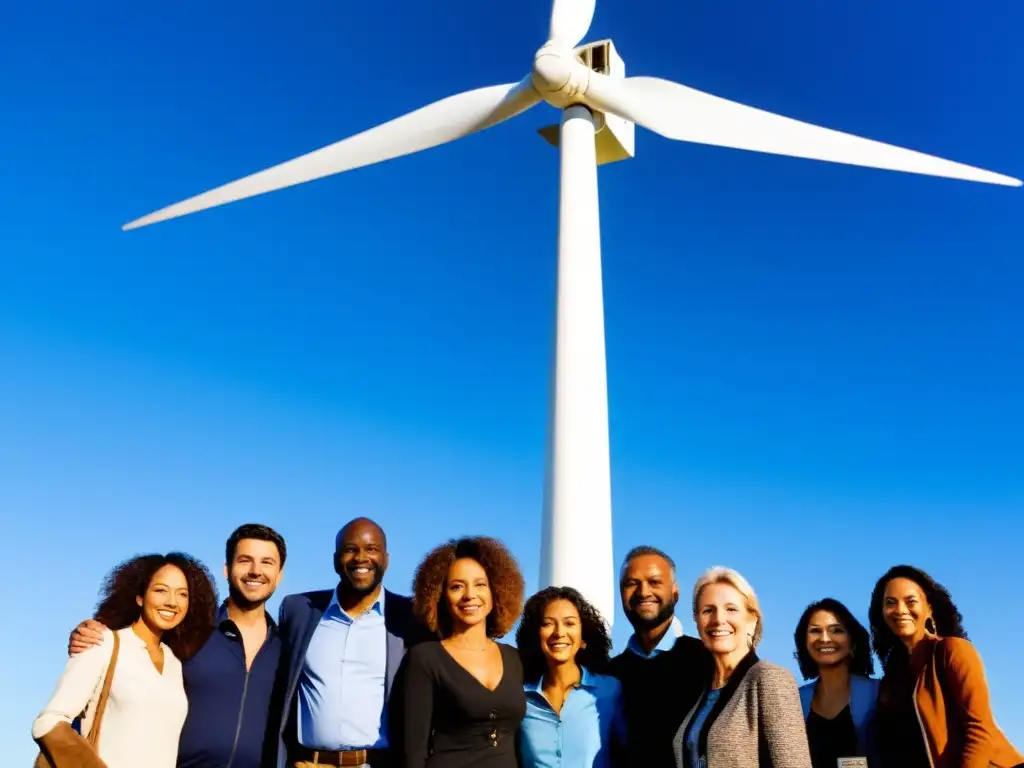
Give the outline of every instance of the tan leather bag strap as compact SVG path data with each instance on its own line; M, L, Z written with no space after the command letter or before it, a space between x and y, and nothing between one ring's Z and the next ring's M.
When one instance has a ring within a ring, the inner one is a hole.
M98 749L100 729L110 690L119 653L119 636L116 630L113 634L114 642L112 654L105 676L93 719L86 741L93 747Z

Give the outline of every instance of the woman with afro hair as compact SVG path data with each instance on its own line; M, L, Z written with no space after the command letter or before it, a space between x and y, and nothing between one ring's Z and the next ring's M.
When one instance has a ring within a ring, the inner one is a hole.
M963 628L962 617L948 591L924 571L906 564L891 568L875 585L868 613L874 649L884 668L877 708L877 727L882 768L1012 768L1024 763L1024 756L1013 747L993 719L982 660Z
M179 737L188 709L183 683L181 662L196 652L210 634L217 602L216 588L208 570L200 562L182 553L144 555L119 564L106 579L96 618L106 626L103 643L69 658L55 691L33 725L33 736L47 758L76 739L71 723L83 713L80 733L86 738L92 726L92 716L115 650L114 670L96 747L99 758L107 768L134 768L143 763L149 768L175 768Z
M521 768L557 768L564 765L603 768L624 765L625 723L623 716L621 686L618 680L605 673L608 668L611 642L605 621L598 611L576 590L569 587L548 587L531 597L526 604L516 638L524 669L527 710L519 735Z
M400 720L402 764L406 768L517 768L515 738L526 709L522 666L515 648L495 641L508 633L520 615L525 585L516 560L501 542L484 536L451 540L431 551L417 569L414 579L413 610L417 617L438 639L413 646L404 659Z

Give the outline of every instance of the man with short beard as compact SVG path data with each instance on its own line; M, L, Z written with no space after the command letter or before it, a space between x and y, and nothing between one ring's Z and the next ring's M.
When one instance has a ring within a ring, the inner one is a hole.
M269 736L269 764L278 768L311 768L316 765L397 768L399 762L392 749L396 734L388 727L387 704L393 690L395 676L408 647L424 637L424 632L413 617L411 599L383 589L382 583L388 564L386 535L379 525L364 517L347 522L335 538L334 569L339 578L337 588L287 596L281 604L279 623L283 644L272 715L277 730Z
M620 574L620 593L623 610L634 631L624 652L612 659L611 673L621 681L628 740L628 765L646 768L675 768L673 739L685 716L700 698L711 669L711 657L699 639L685 636L674 612L679 596L675 565L668 555L655 547L639 546L627 553Z
M275 624L264 608L280 582L287 553L284 538L278 533L265 525L245 524L236 529L226 542L224 574L228 581L228 598L220 607L210 636L199 650L181 665L188 702L188 712L179 740L177 768L260 768L271 700L280 656L281 644ZM101 642L104 626L93 620L86 620L73 632L68 652L75 654ZM140 762L145 764L145 754L140 754Z

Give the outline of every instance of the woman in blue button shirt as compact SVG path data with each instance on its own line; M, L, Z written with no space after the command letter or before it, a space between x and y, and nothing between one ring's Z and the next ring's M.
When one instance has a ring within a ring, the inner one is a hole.
M612 643L603 617L575 590L568 587L548 587L527 600L516 637L517 645L523 663L527 710L519 732L518 743L521 768L607 768L626 765L620 758L625 741L620 682L606 673Z

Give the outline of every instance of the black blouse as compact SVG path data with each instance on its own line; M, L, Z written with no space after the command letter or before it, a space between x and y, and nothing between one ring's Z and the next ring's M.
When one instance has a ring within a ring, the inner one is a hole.
M850 707L848 704L836 717L829 719L811 710L806 721L807 734L813 768L836 768L839 758L864 756L859 749L856 730Z
M913 700L916 677L907 665L894 664L892 670L886 672L881 684L876 713L879 755L882 768L930 768L930 761Z
M404 714L403 733L404 768L517 768L515 741L517 732L526 710L522 665L516 649L504 644L498 644L503 659L503 676L494 691L488 689L454 659L440 642L427 642L415 646L408 652L406 676L402 694Z

